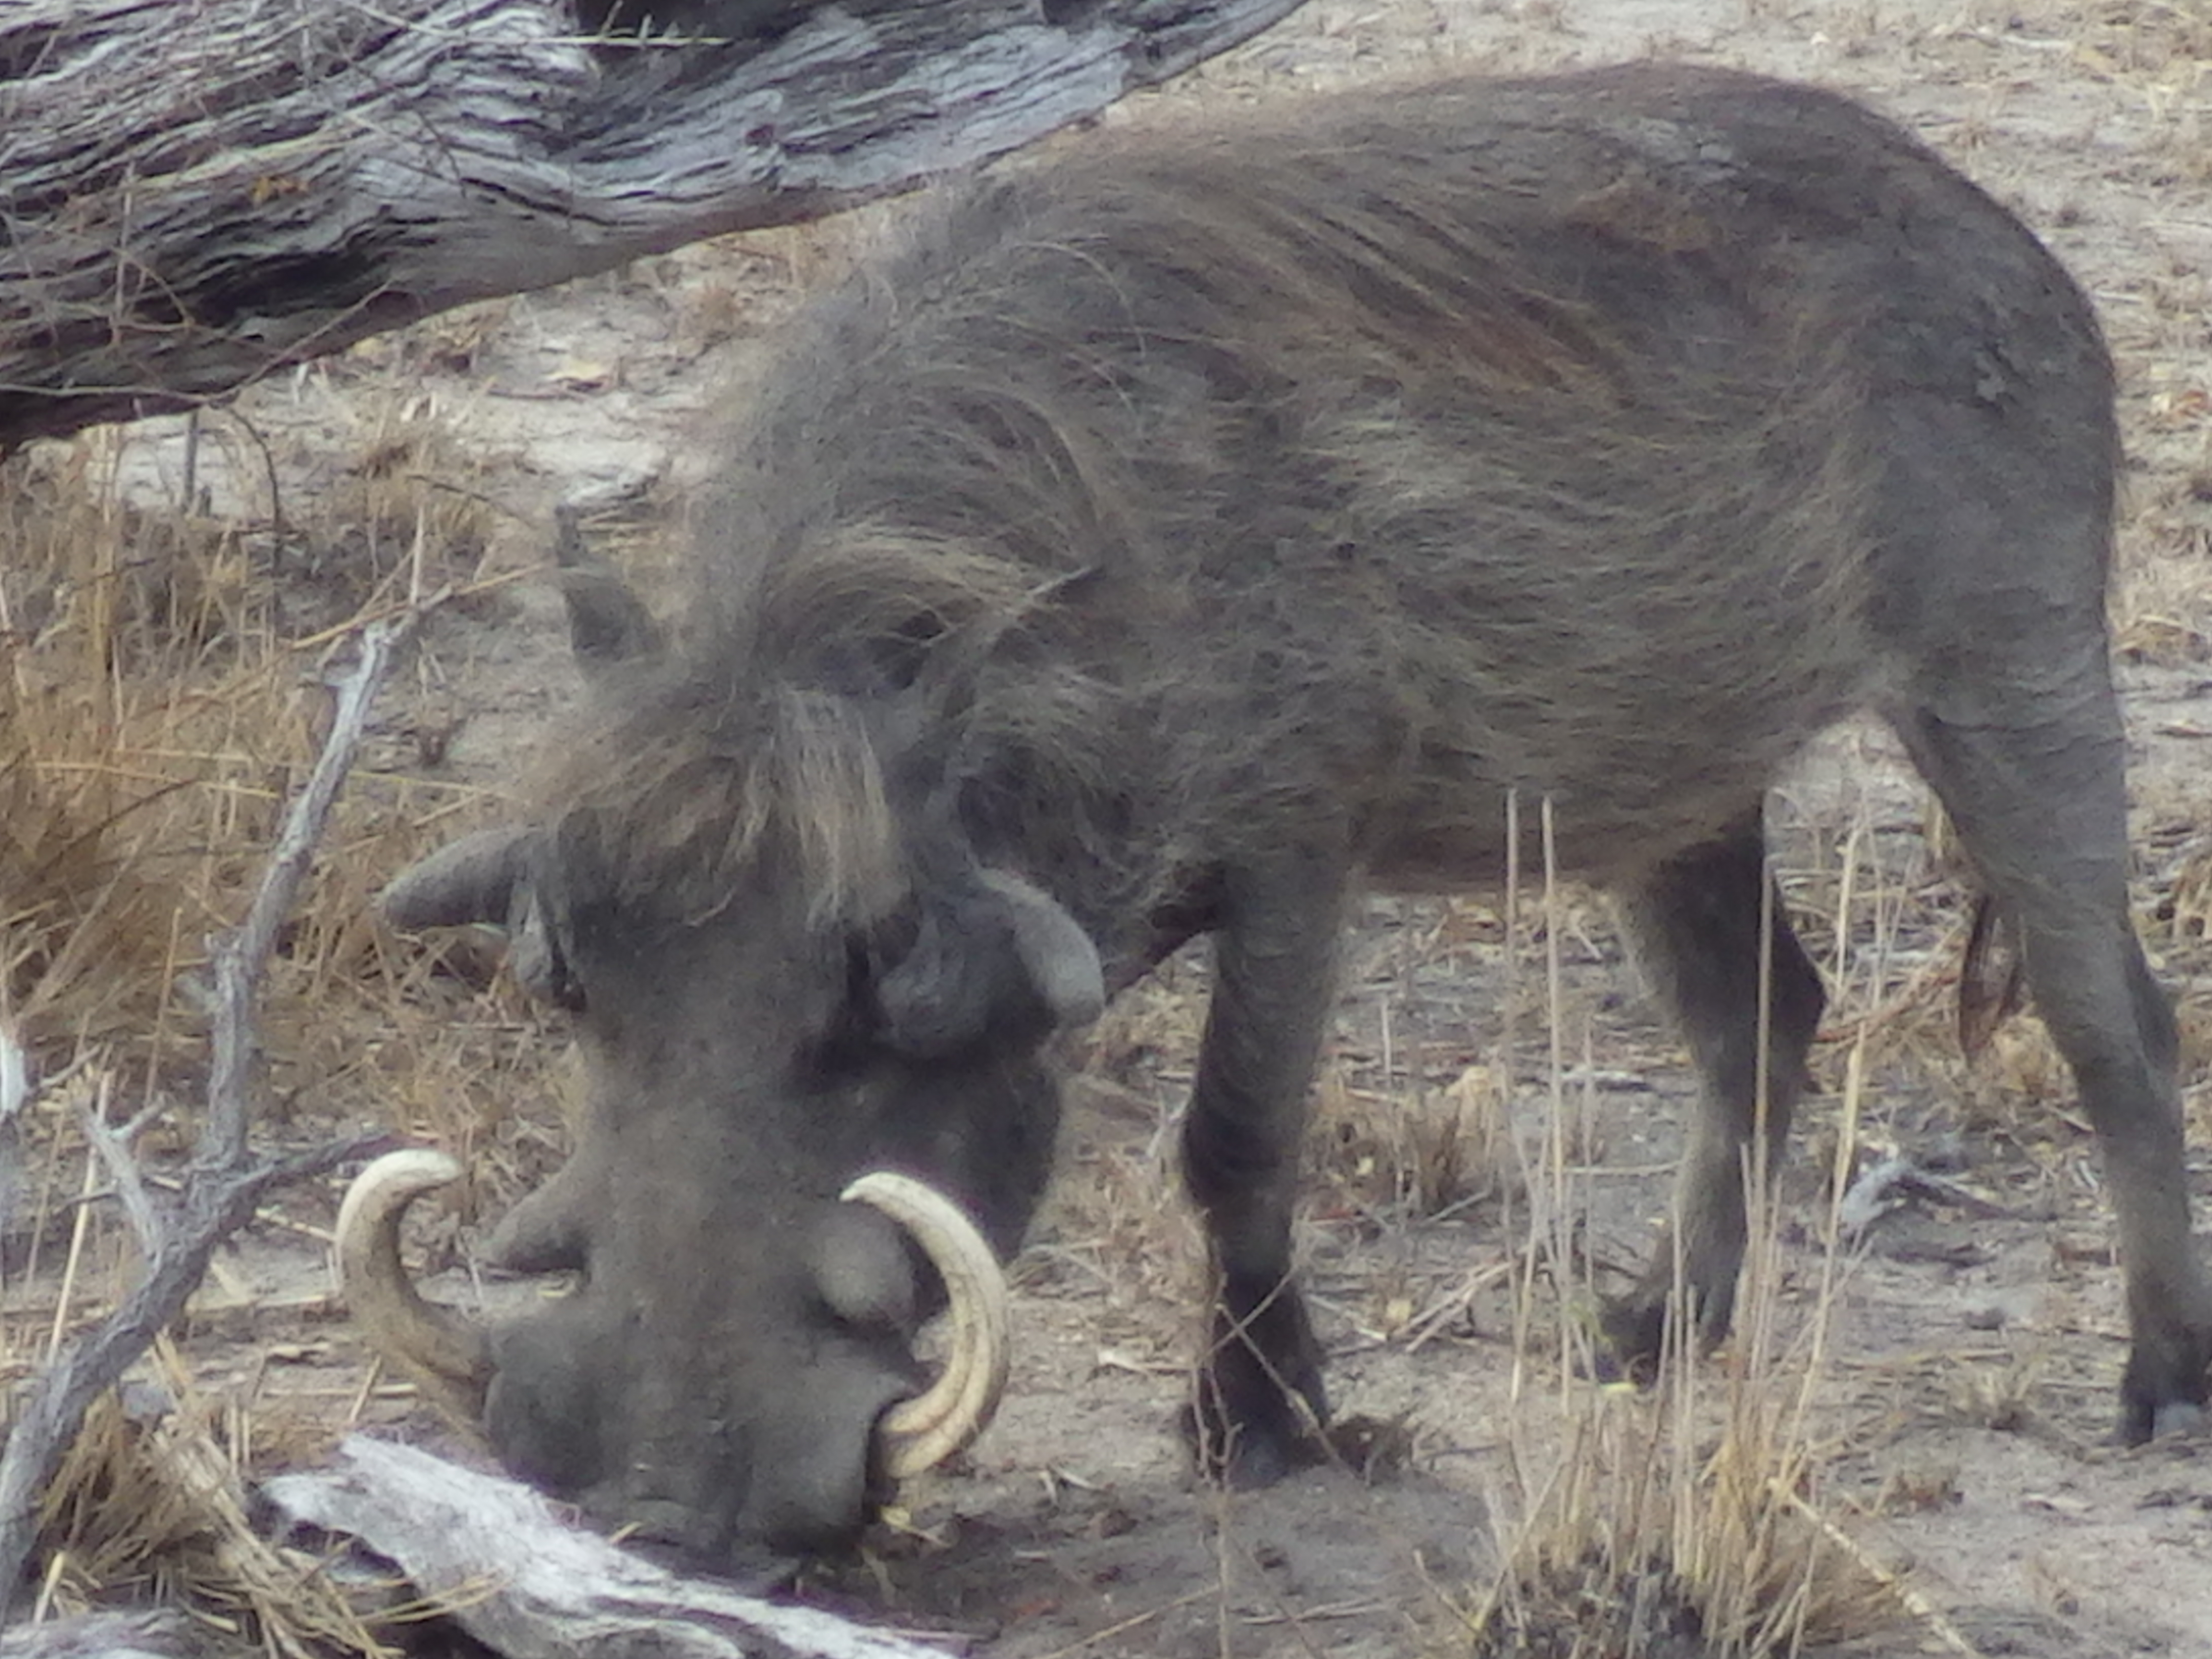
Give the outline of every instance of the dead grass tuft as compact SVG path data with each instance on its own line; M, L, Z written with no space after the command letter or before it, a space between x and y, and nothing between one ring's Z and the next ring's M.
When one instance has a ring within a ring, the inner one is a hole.
M1556 1436L1536 1443L1523 1428L1511 1447L1509 1507L1521 1517L1492 1587L1464 1614L1480 1656L1531 1653L1557 1659L1795 1654L1809 1646L1881 1630L1901 1616L1896 1585L1832 1518L1821 1485L1837 1449L1812 1428L1814 1407L1826 1382L1826 1334L1843 1263L1831 1243L1810 1310L1784 1313L1784 1266L1772 1234L1755 1235L1724 1369L1678 1350L1662 1367L1662 1386L1647 1394L1620 1387L1561 1389ZM1841 1145L1853 1143L1863 1055L1853 1056ZM1773 1206L1754 1200L1753 1213L1773 1217ZM1578 1361L1563 1332L1563 1360ZM1838 1237L1832 1210L1827 1237Z
M249 1414L201 1393L176 1349L165 1340L155 1350L159 1382L141 1384L126 1401L106 1395L96 1405L43 1501L42 1516L49 1552L34 1616L78 1612L117 1592L191 1600L204 1622L238 1632L241 1616L250 1616L270 1651L300 1659L335 1651L383 1659L394 1653L364 1624L312 1554L270 1544L250 1522L245 1483L254 1429Z
M214 905L229 896L240 874L235 855L267 822L273 787L300 758L301 710L266 658L210 664L211 635L240 642L238 622L205 603L181 604L180 592L212 592L221 582L165 581L166 600L149 599L137 550L149 542L144 514L126 510L104 485L100 438L82 440L58 459L43 447L16 463L0 529L0 627L12 644L0 680L0 1001L33 1046L118 1041L158 1054L172 976L189 966ZM206 544L219 562L225 541Z
M1736 1396L1716 1440L1702 1449L1679 1446L1664 1403L1609 1392L1577 1418L1555 1483L1541 1494L1496 1592L1468 1614L1476 1656L1534 1655L1547 1659L1615 1659L1615 1656L1738 1656L1792 1653L1822 1642L1867 1635L1899 1622L1896 1600L1850 1540L1802 1493L1814 1488L1823 1452L1803 1441L1786 1402Z
M1747 1170L1753 1233L1729 1347L1718 1365L1676 1346L1652 1392L1573 1383L1593 1367L1588 1321L1567 1316L1548 1323L1528 1294L1550 1274L1565 1311L1595 1304L1573 1220L1583 1203L1564 1134L1550 1133L1528 1184L1535 1218L1525 1250L1518 1322L1523 1370L1533 1378L1551 1364L1557 1416L1518 1413L1508 1437L1503 1512L1519 1518L1501 1530L1504 1557L1487 1590L1462 1610L1477 1655L1536 1654L1549 1659L1779 1655L1880 1630L1907 1613L1941 1624L1941 1615L1905 1592L1835 1521L1822 1485L1838 1450L1814 1424L1828 1383L1827 1340L1844 1263L1839 1206L1857 1146L1870 1044L1898 1039L1893 961L1905 925L1881 877L1861 863L1878 837L1864 798L1822 840L1840 854L1793 885L1820 890L1829 902L1804 928L1809 949L1826 954L1839 984L1863 988L1838 1010L1856 1030L1845 1048L1830 1146L1831 1201L1810 1298L1776 1238L1779 1206L1761 1168ZM1559 927L1547 925L1545 945L1553 1110L1565 1097ZM1852 906L1869 902L1874 913L1866 936L1886 954L1879 968L1856 959L1862 929ZM1560 896L1547 878L1537 906L1548 925L1558 915Z
M1407 1097L1362 1082L1360 1072L1340 1059L1324 1070L1319 1080L1306 1163L1324 1194L1319 1204L1324 1212L1361 1214L1380 1224L1428 1220L1498 1200L1516 1176L1504 1092L1492 1067L1474 1063L1440 1090L1422 1089Z

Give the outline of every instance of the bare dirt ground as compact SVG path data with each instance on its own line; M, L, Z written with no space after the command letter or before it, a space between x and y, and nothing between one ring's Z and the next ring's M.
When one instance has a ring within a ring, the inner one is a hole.
M2106 1442L2124 1344L2118 1279L2093 1149L2039 1032L2016 1021L1970 1071L1948 1037L1961 914L1918 794L1884 733L1854 728L1827 743L1781 798L1776 858L1836 999L1753 1330L1701 1370L1691 1406L1604 1393L1562 1364L1586 1309L1585 1275L1643 1259L1691 1092L1685 1060L1640 998L1601 905L1576 894L1496 905L1375 905L1355 951L1326 1072L1305 1249L1340 1410L1368 1421L1369 1462L1233 1498L1193 1486L1172 1425L1195 1336L1197 1257L1168 1157L1204 985L1198 957L1124 999L1086 1045L1059 1188L1018 1273L1019 1349L1012 1393L997 1424L960 1466L919 1482L860 1563L818 1569L801 1593L991 1656L1377 1655L1468 1651L1468 1621L1508 1565L1583 1550L1638 1489L1633 1453L1679 1408L1674 1481L1779 1400L1767 1486L1831 1519L1835 1562L1899 1575L1911 1601L1875 1596L1825 1632L1857 1653L2212 1656L2212 1469L2203 1442L2118 1451ZM1857 92L1906 122L2034 224L2095 293L2121 363L2130 462L2118 620L2134 733L2143 923L2191 1033L2189 1104L2198 1146L2212 1146L2212 746L2211 15L2160 3L1786 3L1786 0L1317 0L1266 38L1109 119L1449 66L1517 71L1669 54L1802 76ZM442 319L245 399L300 499L337 489L339 472L391 428L416 434L407 466L446 477L481 503L463 577L541 566L554 501L592 502L599 538L650 573L712 451L702 434L759 342L856 233L838 226L686 251L604 279ZM362 892L406 855L487 811L574 694L547 586L522 580L438 622L382 729L348 843ZM484 1156L487 1217L558 1157L557 1035L501 989L422 972L404 991L416 1024L379 1034L379 1003L332 984L291 1016L356 1052L323 1066L302 1116L387 1121ZM380 1386L321 1290L324 1193L296 1195L226 1257L185 1347L199 1388L252 1410L256 1471L312 1459L349 1420L439 1440L405 1391ZM1905 1154L1951 1183L1901 1196L1834 1262L1820 1245L1853 1054L1862 1073L1845 1155ZM121 451L124 482L143 500L179 500L182 449L173 428L149 426ZM194 464L212 513L262 487L257 451L216 446ZM385 1052L450 1023L454 1047L393 1095ZM1584 1621L1643 1583L1647 1547L1630 1540L1622 1577L1584 1576ZM1529 1613L1539 1632L1491 1651L1571 1652L1573 1601ZM1626 1653L1698 1655L1729 1634L1678 1620ZM19 1273L9 1290L40 1322L54 1319L52 1291ZM1571 1471L1610 1448L1609 1486Z

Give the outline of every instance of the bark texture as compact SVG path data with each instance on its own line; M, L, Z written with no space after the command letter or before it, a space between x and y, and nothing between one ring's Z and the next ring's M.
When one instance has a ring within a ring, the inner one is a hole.
M1297 0L0 0L0 453L29 438L191 405L269 373L464 302L556 283L720 232L807 220L1018 146L1242 40L1296 8Z

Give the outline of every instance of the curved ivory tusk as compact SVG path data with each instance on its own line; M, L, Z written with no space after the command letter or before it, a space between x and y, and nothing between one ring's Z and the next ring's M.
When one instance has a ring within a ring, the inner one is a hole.
M369 1164L352 1182L341 1206L336 1232L338 1288L373 1351L413 1378L432 1402L468 1430L478 1431L491 1370L487 1335L474 1322L423 1300L400 1262L398 1233L406 1209L419 1197L461 1176L460 1164L441 1151L411 1149L386 1155Z
M951 1349L943 1374L923 1394L891 1407L880 1421L884 1471L894 1480L921 1474L971 1443L990 1422L1005 1392L1010 1358L1010 1317L1008 1290L996 1256L965 1213L948 1198L912 1176L878 1170L857 1178L843 1191L842 1199L875 1207L913 1236L936 1268L947 1290L952 1325Z

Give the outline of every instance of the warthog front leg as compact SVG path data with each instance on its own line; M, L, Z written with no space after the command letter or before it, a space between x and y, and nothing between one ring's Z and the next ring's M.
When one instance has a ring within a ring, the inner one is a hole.
M1215 936L1215 982L1183 1143L1186 1182L1205 1217L1218 1285L1211 1338L1197 1380L1191 1425L1201 1469L1236 1486L1260 1486L1278 1479L1316 1452L1313 1431L1328 1414L1319 1350L1291 1271L1291 1224L1310 1079L1332 998L1347 879L1340 863L1321 858L1290 861L1263 874L1237 872L1226 883L1224 921Z
M1765 873L1762 812L1755 807L1718 839L1668 862L1628 897L1623 908L1642 964L1674 1015L1702 1078L1702 1100L1681 1167L1674 1212L1680 1247L1665 1240L1635 1291L1607 1310L1605 1326L1617 1358L1635 1375L1650 1376L1662 1351L1679 1253L1687 1305L1709 1345L1728 1331L1746 1244L1747 1158L1763 1124L1768 1168L1778 1167L1826 998L1818 975L1788 922ZM1768 1009L1765 1086L1759 1079L1761 1004Z

